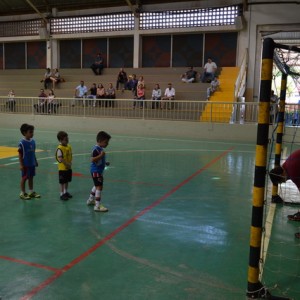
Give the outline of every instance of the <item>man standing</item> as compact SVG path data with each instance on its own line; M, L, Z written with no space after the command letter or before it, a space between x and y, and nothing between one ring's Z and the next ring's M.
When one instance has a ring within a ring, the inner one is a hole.
M91 69L92 69L95 75L101 75L103 68L103 59L101 55L101 53L98 53L93 64L91 65Z

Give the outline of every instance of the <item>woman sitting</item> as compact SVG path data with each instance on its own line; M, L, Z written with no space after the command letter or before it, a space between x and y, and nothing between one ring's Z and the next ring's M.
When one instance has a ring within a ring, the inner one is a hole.
M161 90L159 84L155 84L155 86L152 92L152 101L153 99L152 105L152 109L160 107L159 106L159 100L161 100Z
M104 87L102 83L99 83L97 89L97 99L105 99L106 97L106 92ZM100 101L100 105L98 106L102 106L102 101Z
M48 113L52 113L56 114L57 110L57 109L59 106L59 105L56 100L53 90L51 89L49 92L47 99L48 111Z
M56 68L52 73L52 77L51 75L50 79L52 82L52 88L54 91L55 87L55 86L57 83L64 82L66 81L62 78L61 77L58 69Z
M109 83L109 86L107 90L106 91L106 99L114 99L116 98L116 94L115 89L112 84L113 83ZM106 101L106 102L105 106L114 107L115 101Z

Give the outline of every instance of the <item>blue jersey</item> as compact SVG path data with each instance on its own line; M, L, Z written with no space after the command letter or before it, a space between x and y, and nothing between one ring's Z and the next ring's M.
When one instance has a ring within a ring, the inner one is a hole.
M36 166L36 159L35 155L36 145L34 140L32 139L29 140L23 139L21 140L20 141L18 147L18 151L22 157L24 166L28 167L32 167Z
M102 174L105 168L106 161L105 154L99 161L95 162L91 162L91 164L90 169L91 173L98 173ZM92 150L92 152L91 157L95 157L99 155L104 149L101 147L97 145L95 145Z

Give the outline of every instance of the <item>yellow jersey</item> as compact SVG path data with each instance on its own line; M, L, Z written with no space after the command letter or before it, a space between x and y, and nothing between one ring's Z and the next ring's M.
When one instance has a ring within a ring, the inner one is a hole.
M69 144L66 146L59 144L56 150L56 159L58 162L58 170L63 171L70 169L64 163L59 161L59 158L61 154L63 159L66 163L72 164L72 148Z

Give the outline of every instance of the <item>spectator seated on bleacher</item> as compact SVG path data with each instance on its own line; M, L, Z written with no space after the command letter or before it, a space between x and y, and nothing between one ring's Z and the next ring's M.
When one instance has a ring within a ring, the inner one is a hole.
M197 71L194 70L193 67L189 67L191 68L181 76L182 81L186 83L191 83L196 81L197 77Z
M98 53L93 64L91 65L91 69L92 69L95 75L101 75L104 67L103 61L103 57L102 59L101 53Z
M106 91L102 83L99 83L97 89L97 99L105 99L106 97ZM101 100L98 102L100 107L101 105L102 107L103 102Z
M94 107L96 104L97 92L97 88L96 83L93 83L89 90L90 94L86 97L89 99L93 99L92 104ZM89 102L91 102L90 100Z
M79 85L75 88L75 96L74 94L75 99L73 100L72 105L74 108L75 104L76 99L82 99L86 98L87 94L88 91L86 85L85 87L84 82L85 81L81 80ZM82 100L82 104L84 105L84 103Z
M57 68L52 72L52 76L50 78L52 82L52 87L53 91L55 89L55 85L60 83L61 82L65 82L65 79L61 77L61 76L58 69Z
M131 74L133 75L129 75L129 79L126 85L125 89L130 90L132 91L133 95L133 97L136 96L136 92L138 81L136 78L136 74Z
M172 83L168 83L168 87L165 90L164 96L161 101L161 108L162 110L165 106L166 101L167 103L167 109L170 109L174 107L173 103L172 103L175 98L175 90L172 86Z
M201 76L201 80L203 84L204 83L211 82L213 79L217 70L217 65L213 62L211 58L208 58L207 62L204 66L204 68L203 72Z
M152 91L152 101L153 99L152 105L152 109L160 107L159 106L159 102L161 99L161 90L159 84L155 84L155 86L153 90Z
M47 97L48 97L46 93L45 94L44 89L41 89L40 91L38 102L37 104L34 104L34 108L37 113L45 113L47 108Z
M219 89L220 83L217 76L215 76L213 80L211 82L210 87L207 88L207 100L209 100L210 96L217 90Z
M46 73L45 71L44 78L40 81L43 82L44 82L44 89L45 89L49 88L49 84L52 82L51 78L53 75L50 69L51 68L46 68Z
M110 107L114 107L115 103L114 99L116 98L116 93L115 88L114 88L112 83L109 83L109 86L106 90L106 99L111 99L113 100L112 101L110 100L111 101L106 101L105 106L108 107L106 106Z
M47 98L47 111L49 114L52 113L56 114L57 112L57 110L60 105L61 104L57 103L53 90L50 90Z
M14 90L10 90L8 94L8 99L6 103L6 109L11 112L15 112L16 104L16 102L14 98L15 96Z

